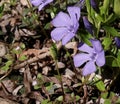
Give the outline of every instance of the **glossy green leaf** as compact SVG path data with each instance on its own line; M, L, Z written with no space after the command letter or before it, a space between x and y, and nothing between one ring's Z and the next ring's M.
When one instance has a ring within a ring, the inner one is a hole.
M86 0L86 6L88 14L89 16L91 13L91 11L90 0Z
M19 61L24 61L28 58L24 55L21 55L19 58Z
M120 36L120 35L115 28L108 26L103 26L103 29L111 35L114 36Z
M106 56L106 65L114 67L119 67L120 66L116 57L112 56Z
M40 103L43 104L52 104L52 102L51 102L47 99L44 100Z
M103 91L105 91L105 85L103 81L98 79L96 76L94 79L95 80L95 84L98 89L98 90Z
M80 96L76 95L76 97L75 95L76 101L80 100Z
M105 99L107 98L108 94L108 92L103 92L102 94L101 92L101 97Z
M104 46L104 50L108 50L109 49L112 42L112 39L110 38L105 37L102 43Z
M59 101L63 101L63 96L60 96L56 99Z
M1 70L7 71L9 68L9 66L6 66L6 65L2 67Z
M104 104L111 104L111 100L109 99L105 99Z
M54 60L57 60L58 53L56 44L54 43L53 43L50 49L50 51L51 55Z
M102 9L103 14L108 14L107 11L108 13L109 7L111 0L104 0L103 5L103 11Z
M117 18L115 14L113 13L112 13L106 18L107 19L103 22L107 24L111 23Z
M5 63L7 65L5 66L9 66L12 65L13 61L10 60Z
M114 11L116 15L120 16L120 0L114 0Z

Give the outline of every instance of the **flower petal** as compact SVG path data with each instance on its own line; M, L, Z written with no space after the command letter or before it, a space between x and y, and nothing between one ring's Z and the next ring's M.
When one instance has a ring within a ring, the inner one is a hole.
M73 57L73 59L75 67L79 67L80 66L89 60L90 60L89 55L90 54L81 53L76 55Z
M69 15L63 12L59 12L61 13L57 13L59 14L53 19L51 23L53 24L53 26L57 27L61 27L70 26L71 22Z
M62 42L63 46L64 45L69 41L75 36L75 34L71 32L69 32L63 37Z
M78 48L79 50L84 52L91 53L93 52L93 48L92 48L86 44L82 42L78 45Z
M76 20L76 18L78 22L79 21L80 15L80 9L81 8L77 7L73 6L75 7L68 7L67 9L72 20Z
M55 28L51 33L51 35L52 39L56 41L60 41L64 36L65 35L67 34L67 29L65 28Z
M35 6L39 6L42 2L42 0L31 0L31 3Z
M94 61L90 61L87 63L86 64L83 69L82 72L83 75L85 76L92 73L96 71L96 67Z
M38 9L40 12L45 5L43 2L41 5L39 5Z
M104 49L103 51L99 53L97 59L96 60L96 64L99 66L103 66L105 63L105 56Z
M92 44L95 51L97 52L101 52L103 49L101 44L99 40L96 39L92 39L90 40Z

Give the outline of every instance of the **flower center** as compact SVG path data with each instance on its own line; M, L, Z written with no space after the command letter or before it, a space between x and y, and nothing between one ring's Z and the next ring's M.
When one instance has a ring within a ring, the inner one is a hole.
M72 25L70 26L69 26L68 30L73 33L75 33L74 26Z

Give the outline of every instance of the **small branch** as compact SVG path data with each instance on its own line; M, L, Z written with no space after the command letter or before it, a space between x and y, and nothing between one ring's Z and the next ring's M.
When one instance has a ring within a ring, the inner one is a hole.
M32 58L27 60L28 61L25 61L22 63L18 65L16 65L12 68L15 69L19 69L27 65L37 61L41 59L43 59L47 57L48 56L50 56L50 51L47 52L42 54L41 54ZM57 48L59 51L62 46L61 42L57 44Z

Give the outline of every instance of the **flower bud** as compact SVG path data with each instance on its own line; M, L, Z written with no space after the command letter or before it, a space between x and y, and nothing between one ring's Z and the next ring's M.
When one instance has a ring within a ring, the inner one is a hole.
M86 29L89 33L93 35L93 27L91 23L89 22L87 17L85 16L83 16L83 19L84 25Z
M120 48L120 37L115 37L115 41L117 48Z

